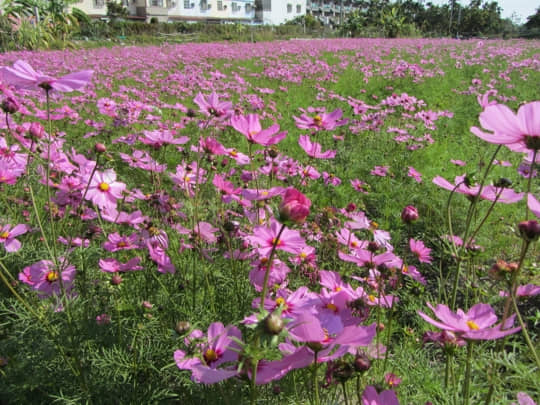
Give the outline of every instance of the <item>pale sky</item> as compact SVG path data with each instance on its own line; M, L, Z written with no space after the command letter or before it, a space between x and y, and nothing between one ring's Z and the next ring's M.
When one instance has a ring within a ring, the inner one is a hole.
M536 9L540 5L538 0L497 0L497 2L502 9L502 13L501 14L503 18L510 18L515 11L521 20L520 23L524 23L527 21L527 17L535 13ZM446 0L431 0L432 3L439 5L446 4L449 2ZM469 5L469 0L458 0L458 2L464 6ZM428 2L429 0L425 0L424 4ZM491 0L486 1L491 2Z

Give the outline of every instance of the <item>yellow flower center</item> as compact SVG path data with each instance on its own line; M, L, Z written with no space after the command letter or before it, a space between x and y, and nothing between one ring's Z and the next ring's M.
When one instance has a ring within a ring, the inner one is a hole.
M2 231L4 232L0 233L0 238L3 239L7 239L9 236L10 235L8 231Z
M351 247L355 247L354 248L358 247L358 243L355 241L353 241L350 243Z
M337 312L338 309L336 305L332 303L328 303L326 306L326 308L331 310L335 312Z
M371 223L371 228L374 229L378 229L379 226L377 222L373 221Z
M47 281L51 282L51 283L57 280L58 280L59 276L58 277L58 272L54 271L51 271L47 273L46 277Z
M307 257L307 253L303 252L300 253L300 258L305 259Z
M128 244L124 241L120 241L119 243L118 241L117 247L121 247L120 248L128 246L126 245Z
M272 243L274 246L278 246L282 245L283 241L282 243L281 239L274 238L272 239Z
M407 274L408 272L408 267L405 265L403 265L402 270L403 273Z
M315 125L320 126L322 125L322 117L319 115L315 115L313 118Z
M210 363L218 359L218 354L212 349L210 348L206 350L204 354L204 358L206 362L206 363Z
M337 287L336 286L334 290L335 292L339 292L343 289L342 288L338 286Z
M104 182L103 182L98 185L100 186L98 186L101 191L106 192L110 189L110 188L109 184L108 184Z
M480 329L478 325L478 324L473 321L470 320L466 322L467 326L472 330L478 330Z
M236 157L238 154L238 152L234 149L229 152L231 156Z
M260 193L264 196L266 196L270 193L267 191L263 191Z
M285 308L283 309L287 309L287 307L288 307L284 298L282 297L278 297L275 302L276 304L276 306L281 306Z
M368 300L371 302L375 302L376 299L375 296L370 294L368 297Z

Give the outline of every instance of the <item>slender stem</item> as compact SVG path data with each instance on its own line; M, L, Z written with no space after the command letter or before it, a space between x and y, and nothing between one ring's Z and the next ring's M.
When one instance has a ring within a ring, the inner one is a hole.
M475 237L484 224L487 219L493 210L493 209L498 201L504 189L504 188L501 187L500 191L498 192L496 196L485 215L484 216L481 222L478 226L473 232L468 241L463 241L466 247L472 244Z
M252 369L251 390L251 405L255 405L256 403L257 397L256 376L257 374L258 360L253 360L252 365Z
M344 398L344 401L345 405L349 405L348 395L347 394L346 384L344 381L340 384L342 385L342 389Z
M531 181L533 176L535 163L538 150L534 149L531 164L529 171L529 175L527 185L527 196L530 192L531 188ZM526 214L525 219L528 220L529 215L529 211L528 204L526 206Z
M54 219L52 206L51 189L49 182L50 176L50 160L52 137L52 122L50 116L50 90L46 90L46 102L47 110L48 130L47 157L45 164L45 168L46 172L45 177L46 185L47 201L49 210L50 224L51 241L52 249L54 256L54 263L57 264L56 237L56 232L54 223ZM61 280L61 274L60 277Z
M463 405L469 405L469 401L471 373L472 358L474 342L472 341L468 341L467 346L467 356L466 363L465 378L463 390Z
M274 238L272 246L272 250L271 250L266 269L262 288L261 297L260 310L263 311L264 309L264 305L268 287L267 284L268 284L269 276L276 248L280 241L281 234L285 228L285 224L282 224L280 229L276 237Z
M320 405L319 391L317 373L318 375L318 351L315 351L314 360L313 370L312 375L312 380L314 395L314 404L316 405Z
M45 233L40 217L37 207L35 197L32 186L30 185L29 184L29 188L32 205L38 224L40 231L42 237L46 247L52 260L55 265L57 264L57 260L56 256L53 251L52 251L47 239Z
M540 359L533 344L527 331L527 328L522 318L519 310L517 304L515 294L515 289L511 293L511 298L515 313L518 320L519 325L521 326L521 330L527 344L531 352L536 363L537 369L540 370Z

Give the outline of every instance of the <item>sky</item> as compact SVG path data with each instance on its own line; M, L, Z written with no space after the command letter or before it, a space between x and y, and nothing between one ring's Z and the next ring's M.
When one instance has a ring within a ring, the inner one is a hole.
M517 14L520 19L519 23L524 23L527 21L527 17L535 13L540 4L538 0L497 0L497 2L502 9L501 17L506 18L510 18L514 12ZM439 5L448 3L448 0L431 0L431 3ZM469 0L457 0L464 6L469 5ZM424 2L426 3L429 1L427 0ZM489 2L492 0L486 0Z

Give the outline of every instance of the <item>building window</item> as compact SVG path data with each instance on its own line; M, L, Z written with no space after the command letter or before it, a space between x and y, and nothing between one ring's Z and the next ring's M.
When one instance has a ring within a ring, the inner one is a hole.
M296 8L296 13L299 14L301 13L301 5L297 5Z
M246 3L245 8L246 13L250 13L252 10L252 6L251 4L247 4Z
M200 6L201 10L207 10L208 8L207 0L201 0L200 2Z
M224 10L223 9L223 1L219 0L217 2L217 9L220 11Z
M232 12L236 12L239 11L239 8L236 2L232 2L231 5Z
M94 8L103 8L104 6L104 0L94 0L93 2Z
M287 4L287 13L292 13L292 4Z
M184 9L190 9L194 7L194 3L191 2L194 0L184 0Z
M163 7L163 0L151 0L151 6L156 7Z
M270 0L263 0L263 11L272 11L272 1Z

